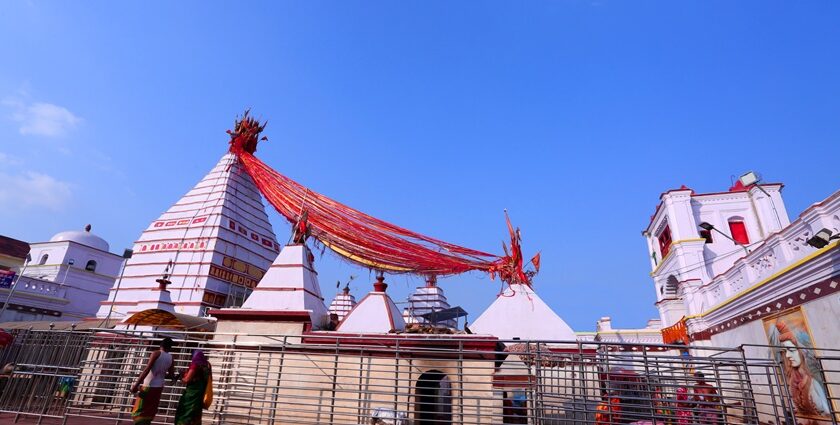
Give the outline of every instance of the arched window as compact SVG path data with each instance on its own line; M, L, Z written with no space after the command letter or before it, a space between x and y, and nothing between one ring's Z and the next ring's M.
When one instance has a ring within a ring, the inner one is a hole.
M738 217L733 217L728 220L729 227L732 238L737 243L741 245L747 245L750 243L745 224L742 218Z
M675 297L678 295L679 281L674 275L670 275L666 280L665 284L663 286L663 295L670 297Z
M49 255L47 254L43 254L39 262L39 265L44 265L46 264L49 257Z
M97 264L96 261L92 260L90 260L86 263L85 270L92 272L95 272Z

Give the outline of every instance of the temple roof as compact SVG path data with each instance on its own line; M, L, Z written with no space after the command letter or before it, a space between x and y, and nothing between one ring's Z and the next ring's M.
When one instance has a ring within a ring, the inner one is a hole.
M438 311L446 310L451 307L441 287L437 286L435 278L430 277L424 286L418 287L408 298L408 305L403 311L403 317L406 323L428 323L428 319L422 317L426 314ZM439 318L440 322L439 324L454 328L456 324L455 320L450 320Z
M346 316L353 308L357 303L355 297L350 292L349 287L345 287L341 293L337 294L330 304L329 309L329 314L336 314L339 320L343 320Z
M367 294L350 312L338 326L337 331L355 333L387 333L395 331L401 331L405 329L405 322L397 306L385 291L387 287L382 277L378 277L378 281L374 286L374 290Z
M469 328L475 333L492 335L502 339L541 340L568 341L576 341L576 336L574 332L534 291L531 287L523 284L514 284L506 288Z
M242 306L242 310L256 310L268 312L290 311L306 311L310 313L312 323L315 329L320 329L326 322L328 313L322 297L319 283L313 262L315 258L305 244L291 244L285 246L270 267L252 293L246 300Z

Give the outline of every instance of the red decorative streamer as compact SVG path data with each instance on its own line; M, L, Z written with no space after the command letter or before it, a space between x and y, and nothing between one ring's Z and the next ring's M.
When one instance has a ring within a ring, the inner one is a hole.
M396 273L407 273L429 275L452 275L475 270L488 272L494 277L497 273L503 281L510 283L529 283L534 272L524 272L518 230L514 231L508 219L508 225L511 237L511 252L503 257L463 247L426 236L383 221L313 191L274 170L253 155L258 142L260 134L265 126L246 114L237 122L234 130L227 132L231 135L230 148L268 202L302 234L304 228L313 237L344 258L370 268Z

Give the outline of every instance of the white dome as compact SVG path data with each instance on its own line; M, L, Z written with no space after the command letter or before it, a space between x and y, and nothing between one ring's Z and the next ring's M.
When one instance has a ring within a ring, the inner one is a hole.
M71 230L58 233L51 238L50 242L72 241L93 248L104 251L109 251L109 244L103 239L90 232L90 225L87 225L84 231L80 230Z

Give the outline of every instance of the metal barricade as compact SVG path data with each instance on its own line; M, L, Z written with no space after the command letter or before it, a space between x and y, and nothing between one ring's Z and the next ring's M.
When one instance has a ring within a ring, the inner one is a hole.
M772 353L782 347L743 346L735 349L586 342L540 341L508 341L465 335L407 335L355 336L318 333L303 335L233 335L168 332L164 333L98 330L88 332L52 331L26 331L16 337L15 346L5 350L0 358L17 363L14 373L0 393L0 411L43 418L60 418L71 423L97 418L128 424L134 397L129 390L164 335L176 340L172 353L176 369L184 371L194 350L204 350L213 368L214 403L203 415L204 423L221 424L592 424L740 424L835 423L840 353L833 349L808 354L821 365L819 384L824 386L830 412L822 417L801 419L803 410L789 386L791 379ZM172 423L183 387L182 383L165 387L155 423Z
M12 334L15 338L12 344L0 353L3 369L0 379L0 412L14 413L16 418L23 416L64 418L68 401L78 381L81 362L87 355L91 333L86 331L60 330L17 330Z

